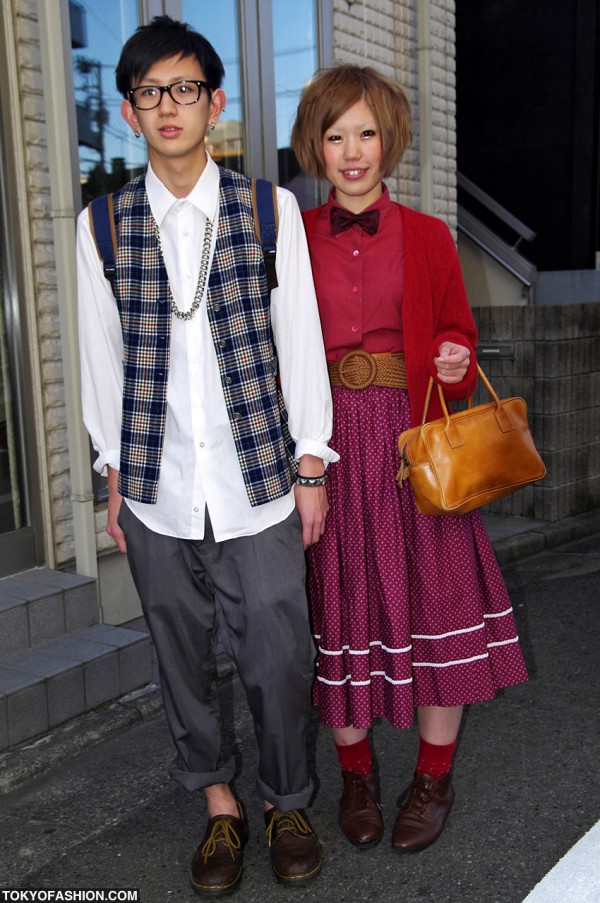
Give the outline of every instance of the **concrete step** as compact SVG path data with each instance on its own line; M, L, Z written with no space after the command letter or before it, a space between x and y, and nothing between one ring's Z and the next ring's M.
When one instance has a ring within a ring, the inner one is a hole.
M41 568L36 568L0 580L0 660L46 644L81 628L92 626L98 622L98 604L96 586L93 578Z
M149 634L142 632L106 625L96 624L77 630L34 649L0 660L0 750L37 736L61 723L119 697L151 681L151 652Z
M72 718L94 709L152 681L151 647L148 632L100 624L96 582L93 578L42 568L36 568L0 580L0 751L33 738Z

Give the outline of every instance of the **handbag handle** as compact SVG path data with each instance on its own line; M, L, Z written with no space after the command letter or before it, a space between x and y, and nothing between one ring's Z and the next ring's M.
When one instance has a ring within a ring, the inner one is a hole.
M500 429L505 433L515 428L511 418L481 367L477 362L478 374L496 405L496 416ZM437 387L442 410L446 421L445 432L452 448L461 445L464 441L456 424L451 419L441 385L437 382ZM430 402L434 379L430 376L424 407L421 427L425 425ZM468 407L472 409L472 394L468 399Z

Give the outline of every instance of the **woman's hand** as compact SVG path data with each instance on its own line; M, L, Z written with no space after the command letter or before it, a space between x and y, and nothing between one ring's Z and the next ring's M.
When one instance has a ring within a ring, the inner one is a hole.
M449 342L443 342L439 348L439 356L433 360L437 370L438 379L443 383L452 384L460 382L464 377L467 371L470 361L470 350L464 346Z

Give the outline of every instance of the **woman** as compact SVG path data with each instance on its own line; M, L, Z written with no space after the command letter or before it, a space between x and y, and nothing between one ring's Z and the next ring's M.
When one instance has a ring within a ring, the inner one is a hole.
M332 186L327 203L304 214L333 393L334 427L331 445L342 460L331 469L328 490L330 511L323 539L309 550L309 592L318 653L314 697L323 724L331 728L342 770L343 786L339 816L340 827L350 841L361 848L380 842L384 830L375 762L367 733L375 718L384 717L397 729L412 726L416 708L420 742L414 780L399 798L391 845L398 851L423 849L439 838L453 803L452 760L464 705L493 698L497 689L527 680L508 595L479 513L431 518L418 513L409 483L399 490L394 479L400 464L396 437L421 421L429 375L442 385L447 400L469 397L476 382L476 330L465 292L454 242L445 223L392 202L382 179L391 173L411 139L409 102L400 86L370 68L344 65L320 72L302 94L291 142L301 166L315 177L328 179ZM428 419L442 416L437 394L433 392Z

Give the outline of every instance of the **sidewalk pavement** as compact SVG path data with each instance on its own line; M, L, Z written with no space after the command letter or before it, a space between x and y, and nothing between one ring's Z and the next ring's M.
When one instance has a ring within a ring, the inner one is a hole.
M37 738L7 750L0 755L0 796L23 785L27 781L46 773L55 765L80 753L118 733L154 718L163 708L159 685L154 682L90 713L85 714ZM580 515L551 523L516 517L503 517L495 515L484 515L484 520L500 565L506 565L573 541L600 533L600 507ZM224 654L219 660L219 676L226 677L235 670L232 662ZM141 618L127 626L145 630L144 622Z

